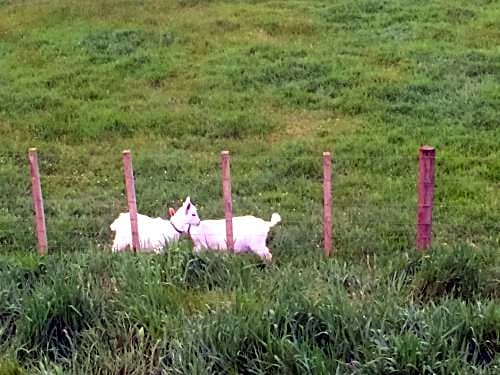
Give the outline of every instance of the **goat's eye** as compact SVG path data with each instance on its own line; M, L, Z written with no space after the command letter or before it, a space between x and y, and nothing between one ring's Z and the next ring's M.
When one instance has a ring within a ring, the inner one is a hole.
M193 213L192 215L193 217L197 215Z

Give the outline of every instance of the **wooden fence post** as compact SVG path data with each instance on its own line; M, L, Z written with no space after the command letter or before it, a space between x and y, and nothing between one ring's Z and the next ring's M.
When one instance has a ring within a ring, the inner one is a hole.
M227 248L232 252L234 249L233 231L232 218L232 205L231 188L230 165L230 158L229 151L222 151L221 154L222 181L223 183L223 201L226 225L226 234Z
M125 180L129 213L131 225L132 243L132 250L135 254L139 247L138 225L137 214L137 210L135 188L132 162L132 158L130 150L124 150L122 154L123 156L123 160Z
M430 146L422 146L419 150L419 163L418 186L418 205L417 209L416 242L416 248L419 250L426 250L431 247L432 227L432 219L433 197L435 181L435 157L436 153L434 148Z
M331 152L323 152L323 203L324 207L323 212L323 227L324 249L323 247L325 257L329 257L332 245L331 243L332 235L332 209L331 202L332 198L331 191Z
M48 250L46 228L42 194L39 171L37 149L35 148L30 148L28 154L30 169L32 192L33 206L34 206L38 253L41 255L46 255Z

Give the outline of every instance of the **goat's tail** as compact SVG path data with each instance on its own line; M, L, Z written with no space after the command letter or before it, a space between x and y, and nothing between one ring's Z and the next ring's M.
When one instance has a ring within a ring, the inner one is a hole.
M281 216L277 213L273 213L271 217L270 223L270 227L272 227L276 225L281 222Z

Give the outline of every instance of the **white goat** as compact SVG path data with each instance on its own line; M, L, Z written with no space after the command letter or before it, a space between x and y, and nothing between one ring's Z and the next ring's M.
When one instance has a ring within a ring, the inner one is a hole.
M269 249L266 245L267 237L270 229L281 221L281 216L277 213L273 213L269 222L251 215L237 217L233 217L233 227L234 249L235 253L252 252L257 255L262 259L268 261L272 260L272 255ZM202 220L199 225L188 228L188 232L194 244L194 251L198 253L203 249L220 250L227 250L225 219L217 220Z
M172 216L169 220L165 220L159 217L153 218L137 213L139 238L139 246L141 250L151 250L157 253L161 251L166 244L177 241L182 233L186 233L191 225L195 226L200 224L200 220L198 216L196 207L190 201L188 196L182 206L177 212L170 210ZM115 232L115 236L112 247L113 252L123 251L128 247L132 248L132 241L130 217L129 212L121 213L117 219L110 225L110 229Z

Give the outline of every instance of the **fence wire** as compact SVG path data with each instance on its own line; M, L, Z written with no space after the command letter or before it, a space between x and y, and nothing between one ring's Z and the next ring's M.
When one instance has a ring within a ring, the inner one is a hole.
M412 248L415 240L417 155L387 159L386 155L338 155L332 154L332 202L333 244L338 249L371 250ZM305 154L231 154L233 216L250 214L268 220L273 212L279 212L283 221L270 232L270 247L318 250L322 245L322 154L309 152ZM122 212L128 211L122 169L121 154L114 157L107 168L95 168L90 160L74 168L52 151L48 156L40 151L39 160L49 247L49 251L83 251L91 247L110 249L113 238L109 225ZM494 182L488 183L488 173L494 176L499 166L498 159L461 156L460 162L452 158L437 156L436 183L433 212L433 236L435 244L466 243L498 245L500 229L500 204ZM188 194L196 205L201 219L224 218L219 153L193 154L187 151L176 151L160 155L151 153L133 153L133 159L138 211L148 216L168 219L169 206L177 209ZM0 214L0 249L5 250L31 250L36 248L30 180L26 153L8 152L0 154L1 201ZM464 160L469 160L480 173L472 176ZM486 183L474 181L481 173L485 174ZM463 186L463 180L470 180L470 184Z

